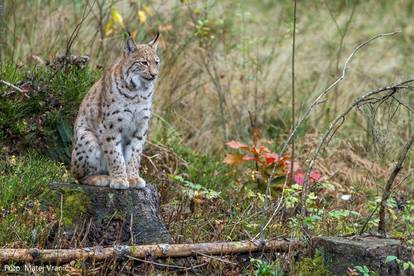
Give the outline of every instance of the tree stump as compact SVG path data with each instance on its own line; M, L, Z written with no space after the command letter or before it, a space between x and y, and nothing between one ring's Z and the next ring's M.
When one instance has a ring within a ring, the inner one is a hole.
M81 199L86 206L81 215L74 220L72 229L64 229L66 236L72 240L75 234L77 240L81 240L83 246L91 246L98 245L103 246L133 244L145 244L168 243L170 239L169 233L165 226L160 214L160 204L157 189L152 185L148 183L144 189L132 189L118 190L107 187L100 187L74 184L52 183L50 188L59 194L63 203L64 197L74 191L80 192L85 195L87 200ZM79 203L75 200L73 205Z
M403 246L399 240L382 238L370 236L358 236L354 237L316 237L312 239L312 247L321 250L328 268L332 273L332 275L346 275L348 268L354 269L357 266L367 266L370 270L375 272L379 275L405 275L400 269L396 262L385 263L387 256L396 256L401 260L412 260L414 252L413 249Z

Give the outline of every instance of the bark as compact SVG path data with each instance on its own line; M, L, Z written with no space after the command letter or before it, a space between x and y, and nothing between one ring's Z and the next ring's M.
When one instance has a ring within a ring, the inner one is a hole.
M33 262L56 263L66 263L75 260L89 260L100 261L113 258L121 259L130 256L136 258L145 258L149 256L159 258L196 256L197 254L218 255L226 255L242 253L247 253L259 251L273 251L286 252L303 250L304 246L302 242L298 241L280 240L274 240L270 241L256 242L246 241L185 244L163 244L151 245L129 246L118 246L105 248L99 247L76 249L0 249L0 262Z
M73 233L79 236L77 239L87 241L82 244L89 246L99 245L104 246L108 246L116 244L148 244L165 243L169 241L170 236L165 226L160 214L160 205L157 191L153 185L149 184L143 189L134 189L118 190L107 187L100 187L84 185L71 184L53 183L50 187L65 196L66 191L73 189L81 190L89 199L85 213L74 223L79 227L73 227L76 229L84 229L82 233ZM65 234L71 231L65 228ZM56 240L62 237L55 237Z

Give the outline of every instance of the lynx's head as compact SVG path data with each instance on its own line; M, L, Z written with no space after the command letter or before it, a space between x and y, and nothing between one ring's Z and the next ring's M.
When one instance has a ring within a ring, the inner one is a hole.
M136 89L143 86L147 87L153 83L154 83L158 75L159 67L160 60L156 52L157 52L159 34L158 32L153 40L146 44L136 44L131 37L128 38L124 47L124 53L123 72L124 78L129 88Z

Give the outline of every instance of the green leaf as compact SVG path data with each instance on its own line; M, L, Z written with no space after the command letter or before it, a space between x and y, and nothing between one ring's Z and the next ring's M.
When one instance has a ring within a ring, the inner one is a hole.
M409 263L407 262L405 263L403 263L403 269L404 271L408 269L409 267Z
M414 269L414 263L410 262L412 261L406 261L408 262L404 262L403 265L403 269L404 271L410 269Z
M365 266L355 266L355 268L356 268L358 272L360 272L364 275L369 275L369 271L370 272L368 267L364 265Z
M394 261L398 259L398 257L396 256L390 255L392 256L387 256L387 257L385 261L385 263L393 262Z

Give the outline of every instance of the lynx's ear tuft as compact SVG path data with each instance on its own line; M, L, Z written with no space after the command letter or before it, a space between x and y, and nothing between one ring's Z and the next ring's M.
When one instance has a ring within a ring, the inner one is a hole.
M153 40L152 40L147 44L151 47L156 50L158 46L159 38L160 35L159 30Z
M136 51L137 49L137 47L134 41L130 35L129 35L126 42L124 47L124 51L126 54L130 54Z

